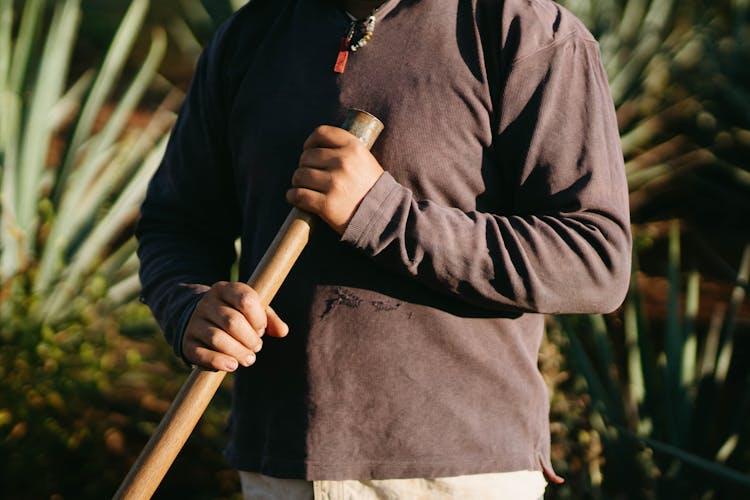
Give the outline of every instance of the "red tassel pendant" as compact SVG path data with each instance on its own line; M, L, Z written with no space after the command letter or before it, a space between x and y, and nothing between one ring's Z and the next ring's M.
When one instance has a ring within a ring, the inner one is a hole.
M347 36L341 39L341 44L337 59L334 68L334 72L338 73L343 74L345 70L349 55L349 50Z

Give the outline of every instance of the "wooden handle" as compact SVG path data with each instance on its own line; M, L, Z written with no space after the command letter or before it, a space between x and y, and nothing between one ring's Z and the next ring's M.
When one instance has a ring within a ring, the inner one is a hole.
M151 497L198 422L226 375L224 371L211 371L196 367L192 371L157 428L115 494L114 499L147 499ZM268 306L306 245L315 219L313 215L295 207L290 212L284 223L248 281L249 285L255 289L263 306ZM368 113L360 110L350 110L342 126L371 148L383 128L382 122Z

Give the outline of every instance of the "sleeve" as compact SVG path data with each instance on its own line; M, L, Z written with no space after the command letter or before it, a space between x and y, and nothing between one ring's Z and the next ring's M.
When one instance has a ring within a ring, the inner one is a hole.
M614 109L595 41L574 36L515 61L506 73L500 97L500 113L494 142L500 168L512 172L513 210L506 214L465 211L414 198L412 193L385 173L363 200L342 238L386 267L409 275L427 286L480 307L512 312L563 313L609 312L620 306L628 286L631 252L631 242L627 188Z
M141 300L149 306L175 352L181 356L182 333L198 301L214 282L227 279L235 257L234 242L239 233L240 214L232 181L230 154L226 140L225 107L216 89L222 89L217 34L199 59L195 74L161 164L150 183L136 230L142 289Z

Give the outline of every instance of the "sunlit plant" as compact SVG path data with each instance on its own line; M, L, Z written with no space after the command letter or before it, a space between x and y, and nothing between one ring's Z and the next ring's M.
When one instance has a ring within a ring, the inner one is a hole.
M0 381L0 452L4 463L0 476L5 491L10 497L25 478L30 496L64 490L64 476L46 473L43 480L32 481L26 470L54 470L61 456L72 457L100 443L122 451L121 435L98 428L109 423L100 403L118 369L139 363L140 353L124 344L121 353L105 349L115 332L107 314L138 296L139 287L132 229L146 185L160 160L180 96L165 86L154 88L167 43L163 29L154 29L147 51L134 72L125 71L149 7L148 0L132 0L98 69L71 75L71 66L81 13L81 0L27 1L0 0ZM165 99L144 127L136 128L129 121L148 90Z
M124 84L122 73L148 8L148 0L135 0L127 12L100 68L80 75L68 74L81 13L79 0L56 1L49 25L44 25L48 2L33 0L25 2L17 32L13 33L13 1L0 1L0 85L1 93L0 166L2 173L2 217L0 267L3 294L10 297L26 296L29 318L41 323L53 323L76 311L77 300L95 292L114 303L130 299L137 290L132 241L123 237L133 222L146 185L160 159L173 114L160 109L143 130L127 129L129 117L154 80L166 48L166 36L161 29L154 30L150 50L117 102L109 110L116 86ZM98 123L106 110L111 112L103 124ZM95 277L107 287L97 289ZM44 29L44 46L37 46ZM3 301L3 307L10 307L13 301ZM77 78L69 86L69 77Z
M674 0L562 0L589 28L599 41L603 63L607 71L617 112L630 192L633 220L641 222L679 216L710 230L717 224L750 238L746 220L750 213L750 112L750 73L746 67L750 52L750 11L745 0L736 0L724 5L699 0L681 3Z
M737 355L735 332L738 313L748 291L750 280L750 244L746 247L738 268L734 287L724 303L719 303L704 330L698 320L701 276L696 270L685 274L681 271L679 224L673 223L670 230L667 304L662 331L654 331L652 318L647 317L643 309L641 288L636 265L623 317L624 345L620 346L614 331L601 315L562 319L561 328L570 341L569 353L577 372L585 378L592 401L592 429L603 443L604 459L600 465L604 471L597 486L607 497L626 494L628 498L743 498L750 494L750 385L750 371Z

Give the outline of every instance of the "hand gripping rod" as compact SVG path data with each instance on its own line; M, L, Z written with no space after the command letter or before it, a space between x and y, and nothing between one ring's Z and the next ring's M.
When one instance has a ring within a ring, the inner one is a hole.
M226 374L222 371L211 371L195 367L180 390L172 404L114 496L115 499L147 499L152 496L218 389ZM248 281L249 285L255 289L263 306L268 306L307 243L315 218L312 214L297 208L293 208ZM349 111L341 127L354 135L371 148L383 128L383 124L375 117L364 111L354 109Z

